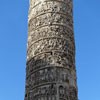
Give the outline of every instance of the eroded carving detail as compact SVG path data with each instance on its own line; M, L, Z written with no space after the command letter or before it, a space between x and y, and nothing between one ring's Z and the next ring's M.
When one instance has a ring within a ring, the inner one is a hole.
M75 47L74 40L73 27L73 23L72 0L30 0L29 18L28 21L28 37L27 56L26 75L26 87L25 100L77 100L77 90L76 79L75 60Z

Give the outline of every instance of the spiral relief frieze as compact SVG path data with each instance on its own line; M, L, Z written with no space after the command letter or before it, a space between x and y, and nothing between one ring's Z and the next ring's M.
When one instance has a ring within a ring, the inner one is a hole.
M72 0L30 0L29 14L28 19L28 32L27 51L27 55L26 74L26 81L25 100L78 100L77 97L77 86L76 77L75 58L75 45L74 41L73 22L73 14L72 10L73 6L72 4Z

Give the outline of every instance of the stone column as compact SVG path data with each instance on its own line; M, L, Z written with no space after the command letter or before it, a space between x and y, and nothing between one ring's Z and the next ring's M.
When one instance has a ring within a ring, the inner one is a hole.
M77 88L75 64L75 47L74 40L73 27L73 23L72 0L30 0L30 4L28 22L28 40L27 57L26 76L26 87L25 100L78 100L77 97Z

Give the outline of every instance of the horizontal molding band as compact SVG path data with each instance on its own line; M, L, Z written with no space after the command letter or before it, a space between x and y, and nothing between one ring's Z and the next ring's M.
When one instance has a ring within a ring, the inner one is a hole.
M41 52L37 54L28 60L27 59L27 63L31 61L32 58L33 60L33 58L38 56L42 54L46 54L51 52L55 52L64 53L66 54L68 52L64 52L60 50L56 49L51 49L51 50L43 52Z
M29 48L36 43L42 40L55 39L67 40L65 41L69 40L67 38L57 37L43 37L45 38L41 38L37 40L32 43L31 44L28 48ZM31 40L31 42L32 42L32 41Z
M30 17L30 19L28 21L29 24L31 20L43 15L50 13L54 13L64 15L62 16L67 16L67 13L69 15L68 13L58 12L43 12L45 13L41 13L34 17ZM70 16L71 16L72 15L70 15Z
M56 82L49 82L43 83L39 85L34 86L31 90L30 88L31 91L38 87L40 87L46 85L55 84L67 86L67 83L65 82L60 82L54 81Z
M70 70L70 68L62 66L48 65L50 66L44 66L46 67L39 68L30 73L26 78L28 79L31 75L38 71L49 68L59 68L66 69Z
M59 24L61 23L57 24L51 24L49 25L49 24L37 27L38 28L33 29L30 31L28 32L31 32L37 30L41 28L45 27L49 26L48 27L53 26L60 26L68 28L72 31L73 31L73 29L67 25L63 24Z
M43 2L56 2L63 3L67 5L67 3L59 0L46 0ZM30 15L31 10L38 6L38 5L42 3L40 2L38 3L31 8L30 9L29 13Z
M46 85L52 84L56 84L56 82L45 82L47 83L43 83L39 85L34 86L31 90L36 89L34 88L40 87Z

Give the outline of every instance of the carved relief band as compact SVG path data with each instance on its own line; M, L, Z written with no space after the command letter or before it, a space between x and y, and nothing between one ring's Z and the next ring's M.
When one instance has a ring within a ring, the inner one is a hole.
M73 22L73 13L72 9L73 7L72 0L30 0L29 14L28 19L28 32L27 51L27 55L26 74L26 81L25 100L78 100L77 97L77 86L76 77L75 58L75 45L74 41Z

